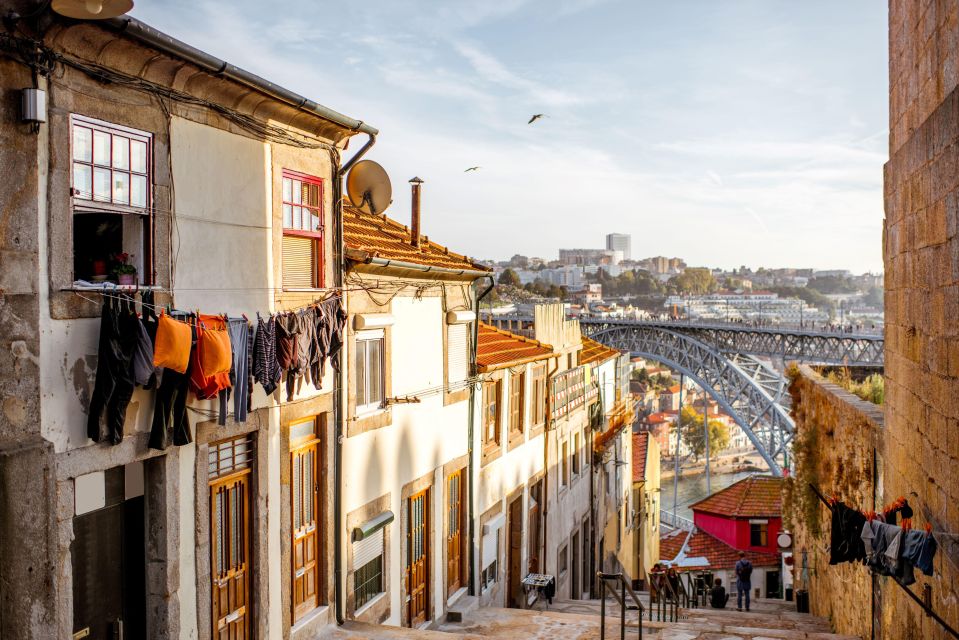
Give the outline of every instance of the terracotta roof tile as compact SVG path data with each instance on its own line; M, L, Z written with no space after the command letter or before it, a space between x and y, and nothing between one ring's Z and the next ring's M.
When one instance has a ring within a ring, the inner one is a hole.
M679 553L685 543L688 536L688 532L680 529L674 529L660 534L660 560L665 561L673 561Z
M411 246L411 229L383 215L366 214L344 200L343 213L344 241L347 248L366 252L376 257L413 263L421 265L457 269L464 269L492 272L489 267L474 262L465 256L453 252L443 246L423 238L418 249Z
M691 509L735 518L762 517L782 517L782 478L772 476L752 475L692 505Z
M708 567L712 569L733 569L739 558L739 551L725 542L697 528L688 539L684 553L685 558L694 558L705 557L709 563ZM746 558L755 566L763 567L770 566L778 566L780 562L778 554L773 553L757 552L746 550ZM662 538L661 540L661 557L665 560L670 560L676 557L668 558L662 553ZM701 567L689 566L684 563L683 567L689 569Z
M585 336L582 336L582 342L583 348L580 352L579 361L581 365L589 364L595 362L601 362L620 355L619 351L602 344Z
M645 476L649 435L648 431L632 434L632 468L633 482L639 482L647 480Z
M478 369L482 372L536 360L544 359L556 355L553 351L551 346L495 327L481 322L478 329L477 360Z

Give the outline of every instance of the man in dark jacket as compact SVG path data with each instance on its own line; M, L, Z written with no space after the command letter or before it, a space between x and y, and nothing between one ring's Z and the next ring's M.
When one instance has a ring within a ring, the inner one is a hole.
M714 608L720 609L725 608L730 596L726 592L725 588L722 585L722 580L716 577L715 583L711 590L710 603L713 609Z
M737 610L742 612L742 602L743 596L745 593L745 608L747 612L750 610L751 575L753 568L751 562L745 558L745 553L740 550L739 555L740 558L735 565L735 573L737 577Z

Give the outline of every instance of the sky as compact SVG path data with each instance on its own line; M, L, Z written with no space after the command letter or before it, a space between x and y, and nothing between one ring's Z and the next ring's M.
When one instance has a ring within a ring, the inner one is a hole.
M381 163L392 178L394 202L385 213L406 224L410 215L409 178L423 178L422 232L452 250L478 258L505 259L516 253L555 259L559 248L603 247L607 232L631 233L633 257L679 256L692 266L849 268L855 272L882 271L883 164L888 158L887 7L881 0L486 0L481 2L370 0L352 2L221 0L137 0L132 15L170 35L381 130L368 158ZM358 135L343 156L348 158L365 139ZM547 114L530 126L527 121L533 113Z

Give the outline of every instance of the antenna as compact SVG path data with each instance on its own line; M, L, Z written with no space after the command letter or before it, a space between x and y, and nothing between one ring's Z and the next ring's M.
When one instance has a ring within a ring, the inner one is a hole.
M362 160L353 166L346 178L346 189L350 201L354 206L367 213L376 214L384 212L390 205L392 201L392 189L390 180L386 172L380 164L370 160Z

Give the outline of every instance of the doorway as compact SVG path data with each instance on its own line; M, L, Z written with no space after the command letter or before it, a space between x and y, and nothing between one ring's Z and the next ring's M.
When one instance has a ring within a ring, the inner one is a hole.
M466 538L464 531L465 512L464 507L464 484L463 479L464 471L461 470L450 475L447 481L447 494L448 498L447 511L448 528L447 535L447 597L449 597L466 584L466 572L464 568L464 556L463 549Z
M251 564L250 559L251 485L253 457L252 435L210 444L209 475L210 506L212 621L213 637L219 640L245 640L251 636L252 607L250 600Z
M570 595L571 599L581 599L581 590L580 577L581 565L580 542L580 535L578 530L572 534L571 548L572 546L571 576Z
M507 596L507 606L513 608L521 608L523 600L522 580L525 576L522 569L522 545L523 499L522 493L509 503L508 514L508 548L507 569L508 573L507 582L508 587Z
M145 587L145 501L142 494L128 498L125 467L121 466L103 472L104 507L74 517L73 521L74 537L71 547L73 578L73 604L74 636L97 640L109 640L147 637ZM142 466L135 462L131 467L142 473Z
M429 559L430 555L429 534L429 488L410 497L408 503L409 522L408 539L408 605L409 622L411 627L421 624L429 618Z
M780 589L780 571L767 570L765 574L765 597L770 598L781 598Z

